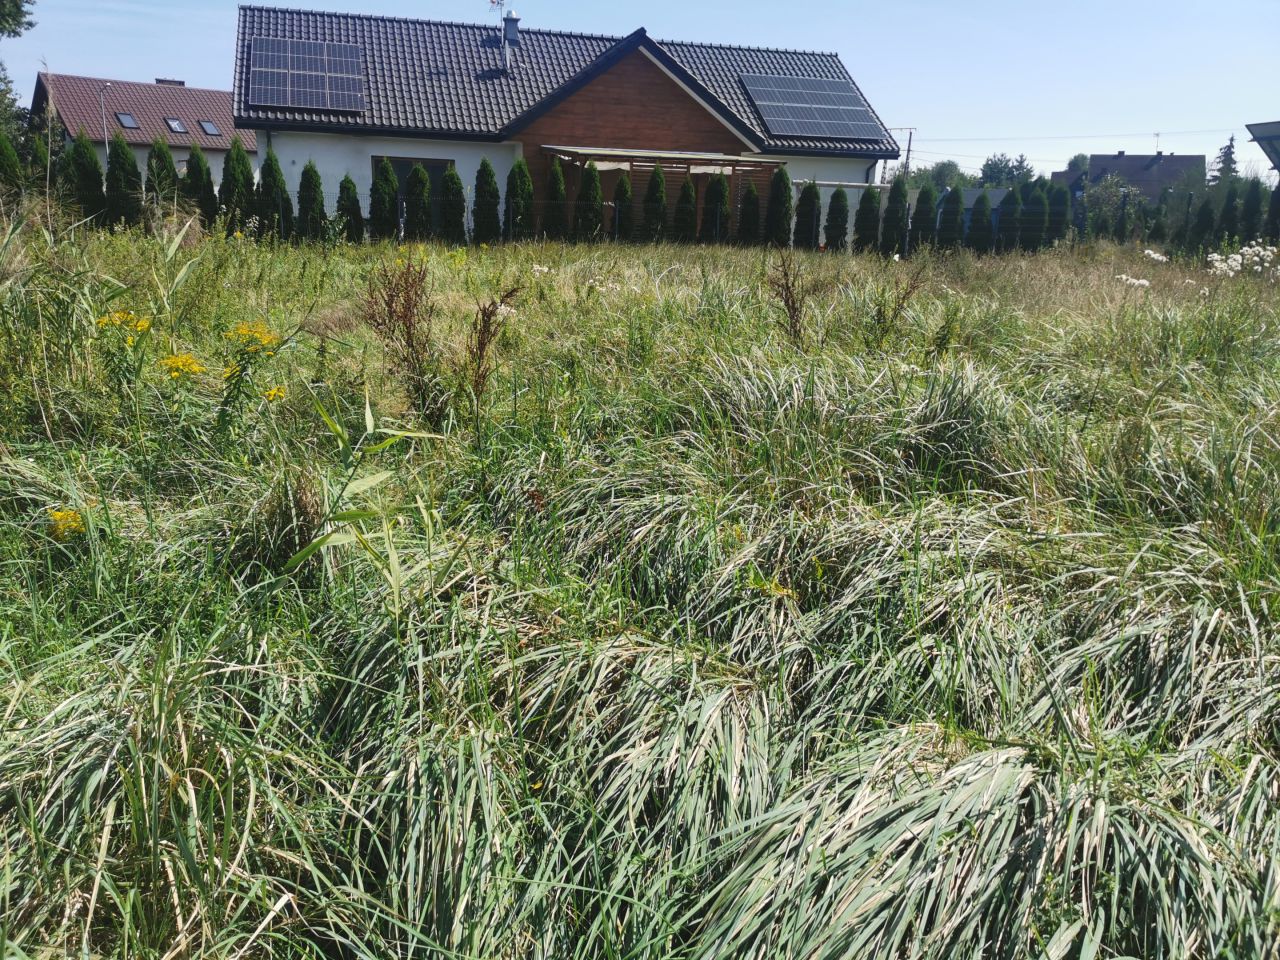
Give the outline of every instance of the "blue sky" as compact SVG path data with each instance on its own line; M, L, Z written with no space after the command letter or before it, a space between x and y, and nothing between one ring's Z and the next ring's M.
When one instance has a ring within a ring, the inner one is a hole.
M1275 79L1275 38L1280 31L1280 0L1228 0L1214 4L1184 0L1076 0L1051 4L1038 0L875 0L746 0L693 3L683 0L595 3L542 0L514 0L525 26L622 35L642 25L655 37L837 51L889 127L917 127L913 162L928 162L949 157L974 170L990 152L1024 153L1043 171L1061 167L1074 152L1153 152L1158 131L1162 150L1210 155L1235 131L1242 167L1262 173L1268 165L1243 128L1246 122L1280 120L1280 90ZM0 53L22 97L28 100L42 62L54 71L136 80L170 75L199 86L230 87L237 3L228 0L36 0L37 27L21 38L0 40ZM496 24L485 0L296 0L277 4Z

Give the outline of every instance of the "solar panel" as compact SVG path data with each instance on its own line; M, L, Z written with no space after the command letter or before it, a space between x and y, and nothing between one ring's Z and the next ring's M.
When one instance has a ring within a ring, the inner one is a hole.
M740 79L772 136L830 139L846 139L885 140L887 134L857 90L849 80L745 74Z
M250 56L249 101L255 105L349 112L363 112L365 108L363 49L359 45L278 38L252 38Z

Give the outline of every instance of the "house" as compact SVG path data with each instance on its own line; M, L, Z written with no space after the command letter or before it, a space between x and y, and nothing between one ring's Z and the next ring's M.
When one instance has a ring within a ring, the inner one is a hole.
M134 151L140 170L145 171L146 156L154 140L163 139L171 147L178 170L182 173L192 145L198 144L208 161L215 184L220 182L223 160L236 133L230 92L188 87L181 81L161 79L149 84L42 72L38 76L32 103L32 114L48 113L54 135L70 140L83 129L98 151L100 163L106 164L106 141L119 132ZM256 136L250 129L239 134L249 154L256 153Z
M1251 124L1246 125L1253 141L1258 144L1265 154L1275 170L1280 171L1280 121L1275 122Z
M291 190L296 191L303 166L313 160L320 170L330 210L342 177L351 175L366 206L375 166L388 157L402 184L414 163L421 163L437 181L451 165L471 192L482 157L494 166L501 190L516 158L526 159L535 185L535 206L543 208L552 158L561 160L571 202L583 167L593 161L600 170L607 200L621 171L629 172L638 206L655 165L664 168L672 207L686 174L701 192L715 173L729 176L733 201L753 181L764 198L772 171L785 164L795 182L817 181L827 196L838 186L874 182L878 162L898 157L898 147L835 54L652 40L642 28L624 38L523 28L514 13L492 26L247 6L240 8L234 90L235 123L277 153Z
M1146 201L1152 204L1158 203L1165 191L1193 182L1203 185L1206 173L1206 159L1204 155L1177 155L1160 151L1153 155L1135 155L1120 151L1114 154L1091 154L1087 171L1068 170L1051 173L1051 182L1067 186L1074 204L1080 202L1088 184L1096 183L1113 174L1139 192Z

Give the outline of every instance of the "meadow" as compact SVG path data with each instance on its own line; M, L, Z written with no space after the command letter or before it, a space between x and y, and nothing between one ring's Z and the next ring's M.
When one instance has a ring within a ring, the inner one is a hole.
M1280 923L1280 285L1264 275L1213 276L1203 260L1157 260L1107 242L990 259L959 251L893 262L875 257L670 246L290 247L180 231L75 234L14 223L0 243L0 958L309 958L1276 958Z

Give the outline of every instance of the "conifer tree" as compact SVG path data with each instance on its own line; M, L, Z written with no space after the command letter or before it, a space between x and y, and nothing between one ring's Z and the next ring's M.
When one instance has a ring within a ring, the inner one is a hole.
M848 246L848 236L850 207L847 193L843 187L839 187L833 193L829 202L824 232L826 249L831 252L844 252Z
M1216 157L1214 169L1209 178L1209 183L1215 185L1219 183L1230 183L1238 178L1238 167L1235 155L1234 135L1232 135L1227 144L1223 146Z
M697 203L696 188L691 177L687 175L681 188L673 215L672 234L674 241L680 243L691 243L696 240L697 226Z
M881 232L880 249L883 256L890 257L901 253L907 236L908 222L908 194L905 177L898 176L889 190Z
M760 242L760 203L759 194L754 182L749 181L743 193L739 208L738 220L737 241L741 246L754 246Z
M445 242L461 246L467 244L466 222L466 201L464 185L455 167L451 166L445 171L441 181L441 194L439 206L440 216L440 228L437 235Z
M730 233L731 212L729 192L729 181L723 173L713 176L707 188L704 198L702 223L700 239L703 243L724 243L729 239Z
M1019 244L1024 251L1035 251L1044 246L1048 228L1048 217L1049 213L1048 202L1045 192L1038 188L1032 191L1022 209L1019 226Z
M396 240L399 235L400 220L398 179L388 158L383 157L376 169L371 187L368 225L370 234L373 240Z
M0 131L0 186L12 189L20 189L25 185L26 177L23 172L21 163L11 141L7 135Z
M431 181L429 172L421 163L415 163L406 179L405 190L405 203L404 236L406 241L421 242L428 240L432 234Z
M854 250L859 253L878 249L881 213L880 192L876 188L864 189L855 215L854 228Z
M254 207L254 177L251 162L239 137L235 136L224 160L223 175L218 197L218 201L224 213L228 232L232 233L242 230Z
M29 168L32 183L43 186L49 183L51 176L56 175L56 171L50 170L50 159L44 136L34 135L30 141L31 152Z
M1112 240L1116 243L1122 245L1127 244L1130 239L1132 230L1131 221L1128 204L1126 200L1121 206L1120 211L1114 228Z
M1047 196L1049 210L1048 215L1048 226L1047 241L1051 243L1066 239L1070 223L1070 194L1066 186L1059 184L1051 184Z
M193 144L188 157L185 174L182 179L181 190L184 199L198 210L203 225L208 228L215 222L218 215L218 201L210 168L198 144Z
M593 161L588 161L582 173L574 213L574 239L579 242L588 242L598 240L603 226L603 193L598 169Z
M1264 197L1263 184L1259 178L1253 177L1247 184L1240 214L1240 238L1246 245L1259 238L1262 230Z
M985 188L976 199L970 217L970 223L965 244L977 254L988 254L993 250L995 242L990 195Z
M1239 238L1240 232L1240 215L1239 192L1238 188L1233 181L1227 189L1222 208L1219 214L1215 239L1219 243Z
M135 155L120 133L116 132L109 144L105 199L106 203L105 217L107 224L132 226L141 221L142 179Z
M1207 196L1199 206L1188 236L1188 246L1194 250L1202 250L1212 244L1216 225L1215 215L1211 199Z
M357 186L350 175L346 175L340 183L339 194L335 214L342 222L344 239L353 245L363 243L365 239L365 223L361 207Z
M278 158L273 149L269 147L261 169L256 195L256 212L259 224L259 235L264 238L270 237L284 241L291 240L294 228L294 213L291 199Z
M613 212L612 235L615 240L621 242L628 242L634 237L634 200L630 178L627 172L623 171L618 178L613 197Z
M936 242L940 248L949 249L959 247L964 240L964 204L962 187L956 186L950 189L943 200Z
M821 214L821 195L816 183L810 181L803 186L796 206L793 239L794 246L798 249L817 250L820 244Z
M550 240L565 240L568 225L567 194L564 174L558 157L553 157L549 173L547 195L543 218L543 234Z
M648 242L659 242L664 239L666 233L667 205L664 169L659 164L654 167L648 182L644 203L644 236Z
M936 242L937 228L937 212L938 198L934 186L927 182L919 191L916 204L910 220L910 249L913 253L922 246L930 245Z
M775 247L788 247L792 239L792 225L794 213L794 188L787 169L779 165L772 176L766 212L764 238L766 244Z
M1270 197L1264 231L1265 238L1272 244L1280 242L1280 183L1273 190Z
M534 234L534 190L532 178L526 161L522 157L513 164L507 178L503 233L505 240L514 241L527 239Z
M327 223L327 217L321 176L314 162L308 161L301 174L298 195L298 205L296 229L297 236L303 241L318 241L325 238Z
M103 185L104 176L96 151L82 128L62 159L60 178L66 191L74 200L85 218L101 218L105 209L105 201Z
M165 140L157 138L152 144L147 158L145 191L149 202L163 208L171 207L175 201L179 186L177 171L171 152Z
M501 234L500 209L501 199L495 171L487 158L482 158L476 177L474 203L472 214L472 242L476 244L493 244L499 240Z
M1017 250L1022 205L1018 189L1009 189L997 208L998 222L996 226L996 251L1005 253Z

